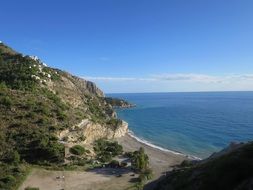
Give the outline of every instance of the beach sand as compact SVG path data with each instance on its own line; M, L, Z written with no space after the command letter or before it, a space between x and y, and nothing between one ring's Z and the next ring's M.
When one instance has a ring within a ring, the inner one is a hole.
M149 156L150 166L153 171L154 175L154 179L156 179L163 175L164 175L164 173L172 169L172 165L173 166L180 164L183 160L189 159L188 157L182 154L176 154L172 152L167 151L163 151L136 140L128 134L123 137L117 139L119 143L123 146L124 151L133 151L138 150L142 146L145 150L146 154Z

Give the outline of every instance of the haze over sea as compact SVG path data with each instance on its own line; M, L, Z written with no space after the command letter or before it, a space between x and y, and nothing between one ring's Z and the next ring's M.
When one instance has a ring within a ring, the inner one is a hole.
M146 93L112 94L108 94L108 96L122 98L137 105L135 108L127 109L117 109L118 117L128 122L130 130L138 137L160 147L201 158L205 158L214 152L216 152L228 146L230 142L245 142L253 139L253 92L191 92L187 93Z

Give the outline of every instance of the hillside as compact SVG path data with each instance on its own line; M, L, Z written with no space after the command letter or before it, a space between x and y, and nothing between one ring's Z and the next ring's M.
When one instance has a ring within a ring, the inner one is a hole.
M15 187L27 171L27 163L31 164L48 165L54 164L59 165L66 163L66 152L64 144L92 144L95 140L103 138L111 139L122 136L127 132L127 123L117 119L112 105L107 101L102 91L93 83L77 77L63 71L49 67L36 56L25 56L15 51L11 48L0 42L0 147L0 170L3 171L0 175L0 189L15 189Z
M166 177L161 179L155 189L158 190L224 190L248 190L252 189L253 185L253 144L251 141L250 143L242 144L231 149L226 149L215 155L207 159L195 164L184 163L179 168L167 173Z

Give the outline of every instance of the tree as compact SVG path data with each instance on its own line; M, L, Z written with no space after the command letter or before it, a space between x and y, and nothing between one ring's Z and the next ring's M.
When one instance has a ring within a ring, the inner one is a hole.
M148 155L146 154L145 153L144 148L142 147L138 150L140 151L135 151L133 155L132 161L132 165L133 169L139 172L142 172L148 169L149 161Z

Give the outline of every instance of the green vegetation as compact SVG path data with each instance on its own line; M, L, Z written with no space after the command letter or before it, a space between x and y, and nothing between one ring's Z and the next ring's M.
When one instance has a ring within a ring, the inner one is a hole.
M81 156L82 155L85 153L85 148L79 145L76 145L72 147L71 146L70 151L71 153L77 155Z
M25 190L39 190L39 188L35 187L26 187Z
M0 66L0 82L5 82L8 87L15 89L29 90L33 90L35 86L36 82L35 80L31 80L31 75L37 74L35 68L31 69L29 68L34 62L33 60L29 59L26 57L22 57L22 55L18 54L14 55L6 54L1 54L1 55L3 62Z
M89 82L89 87L85 85L84 81L65 72L48 67L43 66L40 62L18 53L1 43L0 46L0 144L0 189L10 190L15 189L27 173L25 169L19 172L13 172L22 168L29 168L29 165L37 165L50 168L65 168L72 169L80 166L91 167L97 165L83 156L84 152L88 153L85 149L78 147L72 147L70 151L77 155L70 158L71 163L64 165L65 148L56 135L59 132L75 125L85 118L89 118L93 121L111 129L115 129L119 125L121 121L114 118L113 113L113 109L100 97L94 91L93 84ZM99 161L109 161L116 155L122 152L122 147L115 142L103 142L97 141L96 148ZM85 141L85 136L80 136L79 141ZM69 141L66 137L64 140Z
M220 157L214 158L202 163L202 162L195 164L191 166L183 167L168 174L165 179L158 183L156 190L174 189L175 190L203 190L201 189L210 190L227 190L236 189L238 190L251 189L251 182L253 174L253 143L248 143L242 147L230 153L224 155Z
M144 148L142 147L138 150L140 151L136 151L133 153L132 160L132 165L133 169L137 171L138 172L142 172L146 170L147 169L148 169L149 162L149 158L148 157L146 153L145 155Z
M117 127L121 125L122 124L122 120L114 118L112 118L108 120L107 119L106 123L108 126L114 130L118 128Z
M4 96L6 97L2 97L0 100L0 104L4 106L9 109L10 109L13 103L10 97L8 96Z
M24 164L16 165L0 163L0 189L7 190L14 190L22 183L29 171L29 167L28 166Z
M152 171L149 167L149 158L147 154L146 155L143 147L142 147L137 151L136 151L131 154L130 153L131 159L132 168L138 173L139 173L139 183L137 183L137 189L142 189L146 181L152 179L153 175Z
M105 97L104 100L109 104L114 107L133 107L134 105L129 103L129 102L126 101L118 98Z
M122 146L117 143L119 142L113 142L103 139L98 139L94 144L94 149L97 155L97 159L102 162L105 163L105 162L109 162L113 159L112 158L118 155L122 154L123 150Z

